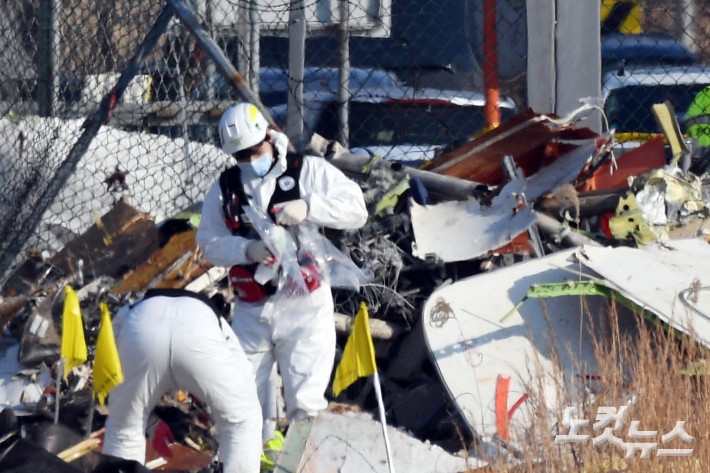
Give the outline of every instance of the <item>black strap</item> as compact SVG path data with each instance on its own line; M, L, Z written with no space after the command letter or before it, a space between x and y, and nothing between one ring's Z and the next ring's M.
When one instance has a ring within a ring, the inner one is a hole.
M232 233L244 235L248 230L243 223L243 211L242 204L247 201L246 196L241 180L241 172L238 166L235 165L227 169L220 174L219 182L223 200L222 206L226 224Z
M301 155L294 153L289 153L287 156L287 168L277 179L276 185L268 206L268 212L272 219L274 218L273 211L274 206L284 202L300 199L301 195L299 182L303 159Z
M244 212L242 206L248 201L241 180L241 173L239 167L235 165L227 169L220 174L219 181L223 201L222 205L225 221L232 234L246 236L251 228L243 219ZM289 153L286 158L287 162L286 170L278 177L275 188L268 205L268 213L273 220L273 206L287 201L299 199L301 195L299 181L303 158L299 153Z
M153 288L146 291L146 292L142 300L144 301L150 298L161 296L174 298L183 297L189 297L200 301L207 305L214 313L219 318L226 315L215 305L211 299L202 293L198 293L184 289L176 288Z

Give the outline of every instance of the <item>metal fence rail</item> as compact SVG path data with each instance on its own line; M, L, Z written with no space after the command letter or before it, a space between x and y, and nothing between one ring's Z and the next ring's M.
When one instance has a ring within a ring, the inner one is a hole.
M0 220L0 276L24 259L28 249L58 251L71 236L83 231L121 198L160 221L199 202L207 187L227 161L216 146L216 124L221 113L233 101L247 98L260 104L298 143L301 129L309 131L309 109L315 109L314 103L341 104L351 95L349 114L338 107L323 132L350 144L369 139L399 146L396 136L421 135L421 117L438 125L438 146L453 146L488 125L483 108L447 123L453 109L436 112L437 99L448 104L452 95L485 91L487 65L496 64L495 77L499 94L519 109L526 108L526 2L522 0L387 0L359 2L225 0L84 2L80 0L0 0ZM657 50L665 40L691 55L693 64L710 64L710 5L694 0L603 1L600 32L657 35ZM617 100L614 125L623 131L643 124L619 120L648 109L650 93ZM415 97L413 90L429 89L416 104L401 102L393 115L380 112L373 97L391 97L394 82ZM652 66L669 61L649 55L646 59L602 60L605 74L630 70L635 60ZM111 175L125 175L125 186L112 186ZM687 97L676 108L682 115ZM367 112L384 121L374 123ZM349 81L339 78L349 72Z

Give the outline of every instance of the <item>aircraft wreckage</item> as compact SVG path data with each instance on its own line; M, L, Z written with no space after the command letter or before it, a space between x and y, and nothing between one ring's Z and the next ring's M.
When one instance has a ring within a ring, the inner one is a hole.
M632 317L647 317L691 337L710 349L710 313L707 276L710 272L710 244L704 235L709 205L703 179L666 157L662 141L653 139L621 156L614 156L614 137L584 128L584 117L593 110L583 107L568 117L551 117L527 111L461 147L438 156L423 169L342 152L325 157L362 185L370 213L369 223L361 230L327 235L335 247L372 278L358 287L334 288L336 307L335 322L342 348L360 303L364 301L369 309L395 465L405 471L464 471L486 466L486 452L467 445L491 443L512 451L521 448L541 411L550 428L560 422L560 408L586 402L599 386L591 334L602 335L610 300L621 301ZM55 465L57 471L97 471L105 409L91 402L91 365L76 368L66 382L54 384L61 332L58 322L66 284L74 286L81 301L88 344L94 343L99 322L98 301L114 307L154 287L178 287L230 296L223 269L206 265L193 239L199 213L192 207L158 222L123 198L103 208L101 217L52 254L28 251L29 257L5 277L0 312L2 352L0 466L35 461ZM346 466L354 471L388 471L384 445L371 440L381 435L370 412L376 412L371 382L360 380L333 400L327 412L315 419L291 424L275 471L340 471ZM150 449L146 468L208 472L215 444L205 406L185 392L167 394L154 414L176 433L168 459ZM59 422L51 422L59 401ZM326 148L312 143L313 153Z

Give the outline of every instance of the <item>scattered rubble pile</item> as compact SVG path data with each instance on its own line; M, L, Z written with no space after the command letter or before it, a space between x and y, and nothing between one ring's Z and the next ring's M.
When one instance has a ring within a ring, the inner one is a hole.
M515 389L529 389L515 370L530 353L547 357L534 335L547 330L523 304L533 283L564 283L569 258L588 262L585 276L651 310L669 325L675 323L661 304L653 305L597 262L603 258L636 258L639 251L662 268L662 243L680 254L704 254L709 201L707 177L682 168L668 156L660 137L615 157L613 135L595 133L584 126L584 118L595 110L584 106L566 118L543 116L527 110L499 127L417 169L345 153L327 158L362 185L370 213L368 225L357 231L333 231L325 235L360 267L371 270L374 278L358 291L334 288L339 346L344 346L351 320L363 300L369 308L388 425L418 442L435 443L447 455L467 460L454 470L483 465L465 453L475 439L515 440L526 423L516 421L515 411L536 393L513 397ZM100 438L106 411L90 399L91 364L100 315L99 302L107 302L112 310L154 287L186 288L231 297L223 268L212 267L202 259L194 240L199 209L188 209L159 224L120 198L109 212L55 255L34 249L4 283L0 305L2 376L0 383L0 463L26 458L32 441L49 452L43 462L60 464L55 471L100 471ZM173 471L208 471L215 446L209 414L200 400L184 392L168 393L154 413L155 423L165 422L176 437L168 458L150 447L147 467ZM61 309L65 284L75 288L80 298L90 362L74 370L66 382L55 383L61 331ZM329 415L343 412L377 412L371 381L362 378L334 400ZM679 292L696 277L696 287L703 287L701 263L678 275ZM310 445L311 455L294 455L297 462L319 462L312 445L304 441L300 448ZM498 405L503 391L507 417L482 406ZM417 447L401 441L394 448L402 457ZM691 245L669 243L681 239L700 239ZM322 427L343 421L318 420ZM710 346L710 332L698 340ZM512 379L501 392L500 378ZM683 327L705 328L675 320Z

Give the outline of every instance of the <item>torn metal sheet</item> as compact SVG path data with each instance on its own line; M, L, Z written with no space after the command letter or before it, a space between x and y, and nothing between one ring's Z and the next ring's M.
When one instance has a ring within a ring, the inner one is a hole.
M511 242L516 236L525 231L535 222L535 217L530 208L524 208L518 211L519 203L516 197L523 190L524 180L516 179L506 185L492 202L490 207L481 206L477 200L472 198L465 201L451 201L433 205L422 206L410 199L411 221L415 240L413 245L412 254L421 259L426 259L431 256L435 256L445 262L463 261L479 257L494 249Z
M603 296L586 296L584 307L579 296L559 297L542 301L525 299L529 289L534 284L595 279L596 275L584 269L573 259L575 248L464 279L434 291L424 305L422 320L427 344L434 362L452 399L474 432L485 437L524 441L528 429L533 425L538 404L543 401L548 408L550 425L555 423L555 412L566 405L573 405L585 394L585 380L596 373L596 361L593 350L589 319L603 317L606 300ZM594 320L590 326L600 327L599 320Z
M123 200L119 200L109 212L102 216L78 238L68 243L58 254L51 258L50 262L66 274L72 274L82 271L87 275L95 276L106 275L117 278L127 270L146 260L151 253L158 247L158 233L154 222L144 213L132 207ZM83 269L78 263L83 260Z
M536 173L540 168L550 164L576 148L576 144L553 140L586 140L598 137L596 133L587 128L578 127L576 122L571 118L560 119L538 114L529 109L473 141L466 144L433 160L430 169L435 172L491 185L502 184L506 176L501 163L504 156L508 155L512 156L517 166L521 168L526 176Z
M704 346L710 348L710 243L703 237L691 239L667 241L663 243L656 242L640 248L619 247L615 248L587 247L580 248L579 257L582 263L604 277L605 283L641 307L650 311L672 327L686 334L691 334Z
M592 140L588 140L572 151L526 179L522 175L505 185L499 194L493 200L490 207L481 206L474 198L464 202L449 202L424 207L412 202L410 210L415 238L414 256L424 259L433 254L445 262L461 261L476 258L509 243L517 236L524 232L535 223L535 217L528 208L521 208L521 203L537 199L547 193L575 179L590 160L595 150L595 145Z
M112 294L122 294L132 291L142 291L154 287L169 287L178 288L183 287L193 279L203 273L204 269L197 255L197 246L195 240L195 230L189 230L172 236L165 246L156 250L150 257L132 271L128 272L118 284L111 290Z
M0 339L0 346L0 392L0 410L7 407L11 409L17 414L21 414L31 410L34 405L40 398L45 389L53 383L48 367L44 366L34 372L27 375L20 375L25 369L18 360L20 348L20 344L14 340L6 339Z
M663 137L656 136L617 157L615 162L606 162L592 171L577 187L579 191L587 192L598 190L628 189L629 185L629 179L664 166L666 162Z
M632 240L639 246L645 245L657 239L662 240L667 239L663 227L658 227L652 228L645 219L634 194L629 191L625 196L621 197L618 202L615 216L611 217L608 222L608 228L614 238L619 241Z
M20 339L19 362L26 366L33 367L43 363L50 366L59 358L61 343L61 329L55 321L60 321L63 304L63 292L58 283L48 287L46 296L40 300L37 306L33 307L24 325Z
M562 156L552 164L541 168L537 172L526 179L524 192L527 199L531 201L536 200L544 194L554 190L560 186L571 182L578 176L585 166L591 159L595 151L596 146L593 140L582 141L577 148Z
M528 209L515 213L511 211L502 212L497 208L482 208L475 199L461 202L455 201L427 206L422 206L412 202L410 209L415 240L412 250L413 255L424 260L433 255L445 262L464 261L483 256L490 251L511 242L518 235L526 231L535 221L535 215Z
M284 447L274 468L274 472L332 473L341 472L389 472L382 429L382 425L368 414L351 412L341 413L322 411L313 419L295 421L290 427L284 443ZM420 471L450 473L473 470L485 467L487 463L472 457L465 458L452 455L440 447L422 442L400 430L388 426L388 432L394 463L394 470L407 472Z
M680 168L669 166L663 167L634 178L633 187L640 190L636 193L636 199L646 220L652 225L685 224L698 217L706 217L710 212L705 202L700 178L690 173L683 173Z

